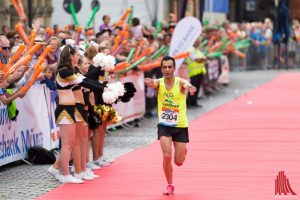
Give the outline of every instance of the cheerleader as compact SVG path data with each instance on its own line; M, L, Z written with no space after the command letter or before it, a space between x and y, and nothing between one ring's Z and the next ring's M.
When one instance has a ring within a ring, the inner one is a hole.
M61 151L55 162L47 171L63 183L83 183L84 181L80 179L74 177L70 175L69 168L69 163L72 151L75 143L76 121L75 113L76 109L76 99L72 90L73 86L79 85L88 88L92 90L96 93L102 94L105 87L97 82L93 81L86 78L75 75L74 70L78 63L79 57L78 51L68 43L63 49L60 56L60 60L58 65L57 72L56 82L59 102L55 111L56 122L60 128L61 138L62 144ZM61 176L59 170L60 166L62 169L62 174Z

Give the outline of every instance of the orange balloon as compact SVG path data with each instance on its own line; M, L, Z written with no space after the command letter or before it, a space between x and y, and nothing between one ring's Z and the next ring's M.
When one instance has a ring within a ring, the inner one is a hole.
M37 44L33 44L35 45L29 49L27 53L31 55L32 55L40 48L42 44L40 43L35 43Z
M148 48L137 57L137 60L141 58L150 54L152 50L150 47Z
M121 36L119 34L115 39L114 45L113 47L113 51L114 53L117 49L121 40Z
M149 71L155 68L160 67L161 64L160 61L157 61L152 63L141 65L139 65L138 68L143 71Z
M30 49L32 46L37 35L37 31L33 29L31 32L29 39L29 43L27 47L27 49Z
M134 60L137 60L139 56L141 50L144 44L144 40L141 40L138 46L134 56Z
M25 48L25 45L21 44L14 55L10 58L10 60L8 64L12 64L16 62L21 56L21 55Z
M22 39L27 46L29 43L27 36L23 28L21 23L17 23L15 26L15 28Z
M115 67L114 72L118 72L123 70L130 66L130 63L124 62L120 62L122 63L118 63Z
M183 52L185 53L181 53L174 56L174 58L175 60L188 57L189 56L189 52Z

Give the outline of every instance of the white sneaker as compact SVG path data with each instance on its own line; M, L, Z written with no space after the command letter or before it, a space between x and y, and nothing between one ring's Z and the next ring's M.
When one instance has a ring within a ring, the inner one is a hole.
M101 176L94 174L94 172L90 170L89 171L88 169L85 173L89 176L94 178L98 178Z
M109 165L109 163L102 161L100 158L95 161L93 161L94 163L95 164L101 167L104 167Z
M57 180L61 179L60 178L60 171L59 170L54 168L52 164L48 169L48 172Z
M76 173L74 173L74 177L78 179L83 180L84 176L84 173L82 172L78 174Z
M60 176L60 182L65 183L69 183L80 184L84 183L84 181L74 177L72 175L69 175L65 176Z
M112 163L113 161L113 160L109 158L104 155L101 157L101 160L107 163Z
M101 168L101 167L95 164L93 163L95 162L90 161L92 162L88 162L86 165L86 167L93 170L97 170Z
M88 175L90 174L86 172L82 172L83 174L83 180L93 180L94 178L95 177Z

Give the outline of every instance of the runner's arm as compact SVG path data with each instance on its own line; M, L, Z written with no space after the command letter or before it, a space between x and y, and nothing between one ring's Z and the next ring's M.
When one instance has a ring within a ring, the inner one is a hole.
M159 86L159 80L157 79L145 78L145 80L144 81L147 86L157 90Z
M187 90L189 91L187 92L191 93L189 94L193 96L194 94L197 90L197 88L190 83L188 83L190 82L184 79L180 78L180 83L183 88Z

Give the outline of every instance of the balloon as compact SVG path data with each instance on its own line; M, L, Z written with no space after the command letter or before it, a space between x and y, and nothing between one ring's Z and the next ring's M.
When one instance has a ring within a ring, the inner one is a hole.
M129 15L127 20L127 24L131 25L134 11L134 6L132 5L131 4L130 9L131 11Z
M127 43L127 40L124 40L119 46L117 49L113 54L115 56L119 54L123 47L127 45L128 41Z
M122 25L127 17L131 11L130 7L129 9L127 9L121 18L115 25L115 27L122 26Z
M209 19L204 19L203 22L203 27L207 27L208 26L210 22Z
M79 23L76 16L74 4L72 3L70 3L69 8L72 15L72 17L76 26L80 25L79 24Z
M44 70L44 66L43 68L42 64L45 60L51 49L51 47L49 44L44 50L43 52L35 64L33 70L34 68L33 74L30 76L28 76L26 81L24 82L27 84L20 89L25 93L27 92L30 87L31 87L38 77L40 73Z
M126 62L129 63L131 60L136 50L136 48L132 48L127 58Z
M148 48L138 56L137 59L139 59L145 56L146 56L151 53L152 49L150 48Z
M222 56L222 52L212 52L208 54L207 57L214 58L220 58Z
M135 68L143 62L146 61L147 57L145 56L141 58L135 62L130 66L125 69L125 71L128 71L134 68Z
M189 56L189 52L183 52L185 53L180 53L174 56L174 58L175 60L188 57Z
M122 62L117 64L116 65L114 69L114 72L118 72L121 71L130 66L130 63L128 63L125 61L126 62Z
M159 60L157 61L156 61L152 63L141 65L140 64L138 68L143 71L149 71L153 69L161 66L161 61ZM189 56L189 52L183 52L185 53L180 53L174 56L174 58L175 60L188 57Z
M18 0L19 9L21 14L20 16L22 20L26 22L27 20L27 18L25 14L22 0Z
M22 21L26 22L27 20L26 16L24 12L23 3L22 5L22 0L11 0L12 3L19 16Z
M115 39L113 49L112 51L115 52L116 51L118 47L120 42L121 42L121 37L119 34Z
M14 55L10 58L8 65L10 65L16 62L20 57L25 48L25 45L21 44Z
M217 50L216 49L222 46L223 42L221 41L219 42L217 42L209 48L208 52L212 52Z
M30 49L32 46L37 35L37 31L33 29L31 32L29 39L29 42L27 46L27 49Z
M157 21L156 20L155 25L154 37L157 37L157 35L160 31L161 33L162 27L162 22Z
M143 65L140 65L138 68L143 71L150 71L150 70L155 68L160 67L161 63L160 61L157 61L155 62Z
M86 30L88 27L90 27L91 22L93 21L96 14L100 9L100 8L101 7L98 6L94 7L94 8L90 18L85 27Z
M77 30L75 37L75 39L77 46L79 44L80 38L83 28L80 26L79 27L78 25Z
M161 46L163 47L159 47L161 48L157 50L150 58L150 60L153 60L162 55L162 54L167 52L168 51L168 47L164 46Z
M137 49L134 55L134 59L137 60L138 57L144 44L144 40L141 40L138 45Z
M27 46L29 43L27 36L25 32L21 23L17 23L15 26L15 28L22 39Z

